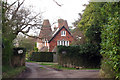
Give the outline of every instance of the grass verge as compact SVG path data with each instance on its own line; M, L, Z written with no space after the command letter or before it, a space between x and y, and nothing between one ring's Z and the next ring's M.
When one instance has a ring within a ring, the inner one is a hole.
M23 67L12 68L7 71L2 73L2 78L11 78L19 74L24 70L27 68L25 66L21 66Z
M46 62L39 62L40 65L44 65L55 69L62 70L101 70L97 68L84 68L78 69L74 68L64 67L57 64L59 63Z

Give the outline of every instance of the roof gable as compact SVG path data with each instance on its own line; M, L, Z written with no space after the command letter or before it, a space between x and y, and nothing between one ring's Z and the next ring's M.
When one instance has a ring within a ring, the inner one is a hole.
M67 30L65 26L64 26L60 28L49 41L49 44L56 36L63 28L73 37L68 29Z

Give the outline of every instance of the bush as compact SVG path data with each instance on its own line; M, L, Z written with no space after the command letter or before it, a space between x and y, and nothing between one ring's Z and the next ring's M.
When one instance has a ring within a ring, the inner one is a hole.
M100 67L101 55L99 53L99 47L96 45L89 43L85 43L87 44L83 44L79 46L67 46L69 47L63 46L58 46L58 50L59 60L58 60L60 65L66 65L64 64L68 65L79 66L87 68L93 68Z
M4 42L2 42L4 46L4 48L2 48L2 65L11 65L11 58L13 54L13 48L12 43L7 39L5 38L4 37L2 41Z
M33 61L42 62L53 62L53 54L55 53L49 52L33 52L30 57L29 60Z
M118 11L120 10L120 7L118 7L120 4L120 2L116 3L118 2L114 3L106 3L105 7L101 9L103 9L103 15L107 15L108 22L103 24L102 26L101 37L102 40L101 45L101 53L103 57L103 59L101 67L101 75L104 75L101 77L114 78L118 79L120 80L120 25L119 23L120 19L120 15Z

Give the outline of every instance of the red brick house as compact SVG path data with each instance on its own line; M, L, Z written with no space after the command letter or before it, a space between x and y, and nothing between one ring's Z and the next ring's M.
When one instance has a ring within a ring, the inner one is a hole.
M67 46L69 46L72 42L74 39L74 38L71 33L68 26L67 21L62 19L59 19L58 22L58 28L56 28L56 29L53 33L51 30L51 28L48 19L46 22L46 19L43 23L42 29L39 36L40 37L44 38L42 40L38 40L37 44L39 45L37 46L40 51L45 51L42 49L46 48L47 51L52 52L56 52L56 47L60 45ZM49 26L45 28L44 24L45 24L49 25ZM42 35L45 34L44 36ZM52 35L50 34L52 33Z

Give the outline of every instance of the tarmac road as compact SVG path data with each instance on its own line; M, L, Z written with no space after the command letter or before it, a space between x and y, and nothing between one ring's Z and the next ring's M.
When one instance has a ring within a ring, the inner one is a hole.
M99 70L65 70L59 71L52 68L47 67L39 64L35 63L26 62L26 65L27 69L19 75L18 74L17 78L96 78L100 77L98 76L99 74Z

